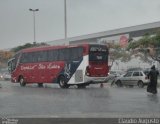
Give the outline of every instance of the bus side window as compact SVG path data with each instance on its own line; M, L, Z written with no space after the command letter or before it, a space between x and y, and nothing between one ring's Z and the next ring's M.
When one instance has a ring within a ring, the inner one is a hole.
M23 53L21 57L20 63L26 63L30 61L29 58L29 54L25 53Z
M77 53L76 48L72 48L71 51L72 51L71 54L72 58L70 59L75 60L77 57Z
M64 61L64 49L60 49L59 51L58 49L59 57L58 55L58 60L62 61L63 59Z
M83 48L81 47L76 50L78 50L77 54L78 52L78 58L83 56Z
M70 53L70 49L66 48L66 50L65 48L63 52L64 60L70 61L68 60L72 60L69 58L72 57Z
M81 48L72 48L71 51L71 56L72 58L70 59L75 60L83 56L83 48L79 47Z
M41 51L36 53L38 54L36 55L37 57L37 61L39 62L43 62L47 61L47 51Z
M47 51L47 61L57 61L58 59L58 50L51 50Z
M34 53L30 53L29 57L30 59L29 58L30 62L38 62L38 52L32 52Z

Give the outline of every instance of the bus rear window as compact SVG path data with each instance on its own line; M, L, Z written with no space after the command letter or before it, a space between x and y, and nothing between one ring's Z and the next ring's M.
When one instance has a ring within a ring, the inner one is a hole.
M108 59L108 51L106 46L96 45L92 46L90 46L89 53L89 61L107 61Z

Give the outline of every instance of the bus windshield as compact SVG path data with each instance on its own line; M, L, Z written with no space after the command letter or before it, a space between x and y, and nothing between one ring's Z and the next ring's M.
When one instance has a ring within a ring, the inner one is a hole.
M15 69L17 65L18 59L18 57L21 55L19 53L17 54L12 58L8 61L8 69L9 73L13 72Z
M8 70L10 74L15 68L15 58L13 58L9 60L8 63Z
M92 45L91 47L90 45L89 54L89 61L107 61L108 59L108 52L107 47L100 45Z

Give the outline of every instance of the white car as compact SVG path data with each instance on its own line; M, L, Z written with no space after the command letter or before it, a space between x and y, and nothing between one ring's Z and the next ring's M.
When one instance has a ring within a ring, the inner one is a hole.
M122 85L135 86L139 86L137 87L142 88L145 86L143 85L148 85L149 81L148 77L147 76L144 72L140 70L141 71L136 70L134 71L130 71L126 73L126 74L122 76L117 78L115 82L115 84L119 87L124 86Z
M11 75L7 72L6 71L3 75L3 79L6 80L10 80L11 79Z
M0 79L3 79L3 74L0 73Z
M116 77L119 77L123 74L125 73L121 71L111 71L110 70L109 75L112 75Z

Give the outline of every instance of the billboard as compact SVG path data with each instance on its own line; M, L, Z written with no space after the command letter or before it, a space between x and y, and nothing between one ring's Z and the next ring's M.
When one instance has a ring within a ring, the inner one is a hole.
M129 35L130 34L121 34L123 35L118 35L109 37L105 37L97 39L97 42L101 44L118 44L123 48L124 48L128 45Z

